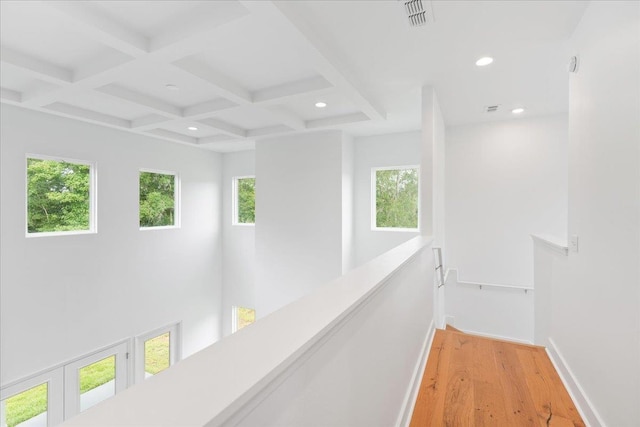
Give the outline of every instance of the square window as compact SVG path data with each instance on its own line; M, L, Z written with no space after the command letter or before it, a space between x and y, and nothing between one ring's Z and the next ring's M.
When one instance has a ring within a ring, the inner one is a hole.
M232 308L232 334L239 330L255 322L256 313L254 309L247 308L234 306Z
M177 174L170 172L140 171L139 180L139 222L140 228L175 227L179 226L179 190Z
M0 425L13 427L22 424L32 426L42 426L44 427L48 425L48 383L45 382L16 394L3 401L4 407L0 421Z
M140 336L136 337L135 364L135 378L136 382L141 382L167 369L175 363L180 360L180 323L177 323L152 331Z
M240 225L244 224L249 225L255 224L255 177L248 176L246 177L236 177L234 180L234 185L233 192L234 202L233 204L234 208L233 223L236 225Z
M26 188L27 192L27 207L26 230L28 236L52 235L95 232L96 227L95 214L95 168L92 163L66 159L57 159L28 155L26 168L27 176Z
M418 230L419 206L419 173L417 165L392 168L372 168L372 229Z

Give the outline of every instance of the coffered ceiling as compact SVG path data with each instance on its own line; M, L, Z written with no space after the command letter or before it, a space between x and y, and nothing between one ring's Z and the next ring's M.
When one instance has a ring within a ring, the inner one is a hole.
M447 123L458 124L488 120L481 108L488 103L527 104L531 115L566 111L566 42L584 10L584 2L425 2L434 13L435 21L422 28L409 28L399 1L300 1L296 2L238 1L0 1L0 81L2 102L154 137L223 152L249 148L262 137L327 128L339 128L356 135L419 129L420 87L429 83L436 87ZM495 69L478 72L473 65L477 55L496 55ZM326 102L327 108L314 107L317 101Z

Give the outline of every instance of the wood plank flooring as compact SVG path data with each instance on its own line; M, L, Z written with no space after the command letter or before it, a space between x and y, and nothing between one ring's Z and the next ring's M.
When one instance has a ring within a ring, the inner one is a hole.
M502 426L510 427L527 426L560 427L585 425L543 347L513 343L465 334L448 328L436 331L411 421L410 427L444 426L459 427Z

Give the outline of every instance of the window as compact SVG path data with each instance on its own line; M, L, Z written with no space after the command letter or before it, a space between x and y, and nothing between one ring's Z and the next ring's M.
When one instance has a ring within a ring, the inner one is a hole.
M28 236L55 235L67 233L88 233L95 232L96 227L95 214L96 209L95 186L95 168L93 164L81 161L65 159L56 159L40 156L27 155L27 206L26 231Z
M16 384L3 388L0 392L0 425L10 427L22 425L35 427L60 424L63 420L62 401L62 369L52 371L35 376Z
M418 230L418 219L419 193L418 188L419 174L417 166L391 168L372 168L372 224L374 229Z
M171 172L148 171L142 170L139 176L139 223L141 228L174 227L179 226L178 216L179 214L179 190L178 180L176 174Z
M234 186L233 190L234 204L233 223L236 225L240 225L244 224L248 225L255 224L255 177L248 176L246 177L236 177L234 180Z
M253 309L235 306L232 306L232 334L239 330L255 322L255 310Z
M154 375L168 368L179 359L178 340L179 323L153 331L142 336L136 338L136 380L141 381Z
M128 365L127 361L129 349L127 342L124 342L97 352L65 365L64 369L65 375L65 418L69 418L87 409L125 389L128 385Z

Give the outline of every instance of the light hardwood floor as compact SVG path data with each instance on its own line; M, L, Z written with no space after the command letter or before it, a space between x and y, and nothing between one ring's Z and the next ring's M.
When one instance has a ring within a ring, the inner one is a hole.
M585 425L543 347L531 346L469 335L449 329L436 331L410 425L412 427L441 427L504 426L508 427L531 426L557 427Z

